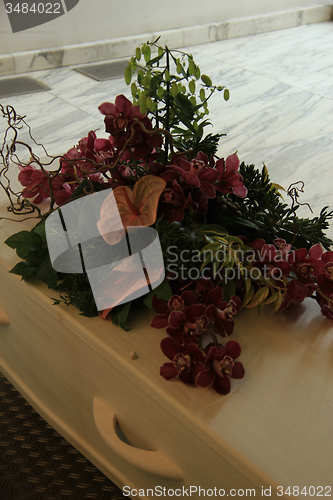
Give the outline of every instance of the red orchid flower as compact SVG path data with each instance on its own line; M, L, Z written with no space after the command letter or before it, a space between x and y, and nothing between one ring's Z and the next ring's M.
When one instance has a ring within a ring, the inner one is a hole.
M205 302L206 306L206 316L214 324L214 331L222 336L231 335L234 327L234 322L233 318L241 308L242 304L240 298L236 296L232 296L229 302L223 301L223 292L221 286L216 286L213 290L208 291Z
M241 355L241 346L235 341L228 341L225 347L219 344L209 344L205 349L206 353L205 368L204 370L200 371L196 377L196 385L200 387L205 387L212 386L217 393L224 395L230 393L231 386L229 377L236 379L240 379L244 377L245 372L242 363L238 361L234 361Z
M50 197L50 188L48 179L44 172L38 169L32 165L25 166L19 165L20 172L18 176L18 179L25 188L22 192L22 195L27 198L34 198L33 203L37 204Z
M212 168L207 166L208 164L208 157L200 151L193 160L189 161L184 158L177 158L172 165L168 165L168 171L161 176L166 180L180 179L195 188L199 188L208 198L214 198L216 195L213 185L218 176L218 172Z
M162 299L160 299L155 295L152 300L152 306L154 310L158 314L154 316L151 322L151 327L159 329L161 328L165 328L169 326L169 318L170 314L174 311L182 311L186 306L197 303L196 297L194 296L193 292L189 291L184 291L181 295L182 296L174 295L166 302Z
M244 185L243 178L238 172L240 163L237 155L234 154L227 157L226 162L223 158L217 161L215 167L218 172L218 183L214 185L214 189L222 193L232 193L244 199L248 191Z
M131 102L123 95L118 95L115 100L115 104L107 102L102 103L98 108L101 113L106 116L105 118L106 132L116 136L120 134L125 131L132 120L137 119L141 119L144 117L140 112L139 106L133 106Z
M284 297L283 301L279 309L279 312L283 310L291 304L299 304L304 301L305 298L309 297L312 293L317 287L316 285L310 285L308 286L299 282L297 279L293 279L286 285Z
M198 343L198 336L202 335L207 329L208 321L205 312L205 306L202 304L195 303L186 307L181 311L172 311L169 317L169 326L166 331L172 337L182 344L194 343Z
M169 337L161 340L161 348L163 352L171 361L163 365L160 370L160 374L167 380L172 380L179 378L184 383L194 385L197 376L204 368L203 362L205 358L204 354L196 344L189 344L185 346L178 343L175 339Z
M332 298L324 297L319 288L316 292L315 298L319 305L320 305L322 314L329 319L333 319L333 296Z
M266 244L262 246L260 260L252 262L252 265L260 269L264 268L268 270L273 279L277 279L281 278L281 273L285 276L289 275L290 271L290 266L281 253L277 250L275 246L270 244Z
M322 273L317 276L317 282L319 286L323 293L331 299L333 299L333 251L327 251L321 256L321 260L323 265Z
M311 247L308 252L305 248L298 249L292 252L288 256L288 261L296 275L299 281L306 283L314 283L313 277L317 277L323 270L324 266L324 262L321 258L323 253L323 249L320 244L316 244Z
M167 217L169 222L182 222L184 217L184 213L192 204L192 198L189 192L187 198L182 189L176 180L174 180L172 188L166 188L163 192L161 198L162 205L160 208L162 213Z

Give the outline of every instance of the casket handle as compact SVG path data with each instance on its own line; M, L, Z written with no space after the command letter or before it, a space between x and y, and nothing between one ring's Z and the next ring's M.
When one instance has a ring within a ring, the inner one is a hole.
M11 324L10 323L10 321L9 317L3 309L0 303L0 324L7 325Z
M123 442L118 436L116 432L117 418L113 411L99 399L95 397L93 401L93 413L95 424L100 434L103 439L115 453L128 462L146 472L167 478L180 480L184 479L184 475L180 469L159 451L148 451L134 447Z

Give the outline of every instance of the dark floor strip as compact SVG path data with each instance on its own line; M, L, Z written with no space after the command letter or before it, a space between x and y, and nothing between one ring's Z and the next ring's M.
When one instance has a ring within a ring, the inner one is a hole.
M0 500L65 500L69 498L73 499L120 500L124 499L120 489L115 485L49 425L29 404L0 372Z

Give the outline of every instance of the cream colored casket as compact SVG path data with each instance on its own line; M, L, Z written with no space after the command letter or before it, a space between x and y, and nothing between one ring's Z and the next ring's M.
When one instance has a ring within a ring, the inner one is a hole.
M160 340L168 335L163 331L150 328L151 312L143 311L141 317L131 318L131 330L126 332L106 321L81 317L75 308L52 305L55 293L39 282L23 283L19 276L7 273L19 260L14 251L2 243L8 236L23 229L30 229L37 221L18 223L0 220L0 297L1 307L0 342L0 368L39 413L80 451L131 497L179 496L184 498L221 497L254 497L289 498L293 496L303 498L332 496L333 474L333 323L321 315L318 305L310 298L302 305L277 315L268 307L259 318L255 310L246 310L237 316L233 336L242 346L241 358L246 371L244 380L233 380L231 393L224 398L212 390L186 386L178 381L168 382L159 375L159 368L167 360L159 348ZM115 431L117 421L130 446ZM5 216L5 205L3 201L1 212Z

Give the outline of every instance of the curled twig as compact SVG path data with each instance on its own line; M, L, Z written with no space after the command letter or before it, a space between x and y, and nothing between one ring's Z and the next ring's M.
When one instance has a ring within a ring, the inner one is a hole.
M288 187L287 191L287 195L291 197L292 201L291 211L292 210L293 211L295 205L304 206L308 206L311 212L312 213L313 213L312 209L309 203L305 202L301 204L298 200L299 196L299 193L304 193L304 182L302 181L298 181L294 183L293 183ZM300 187L297 186L300 184Z

